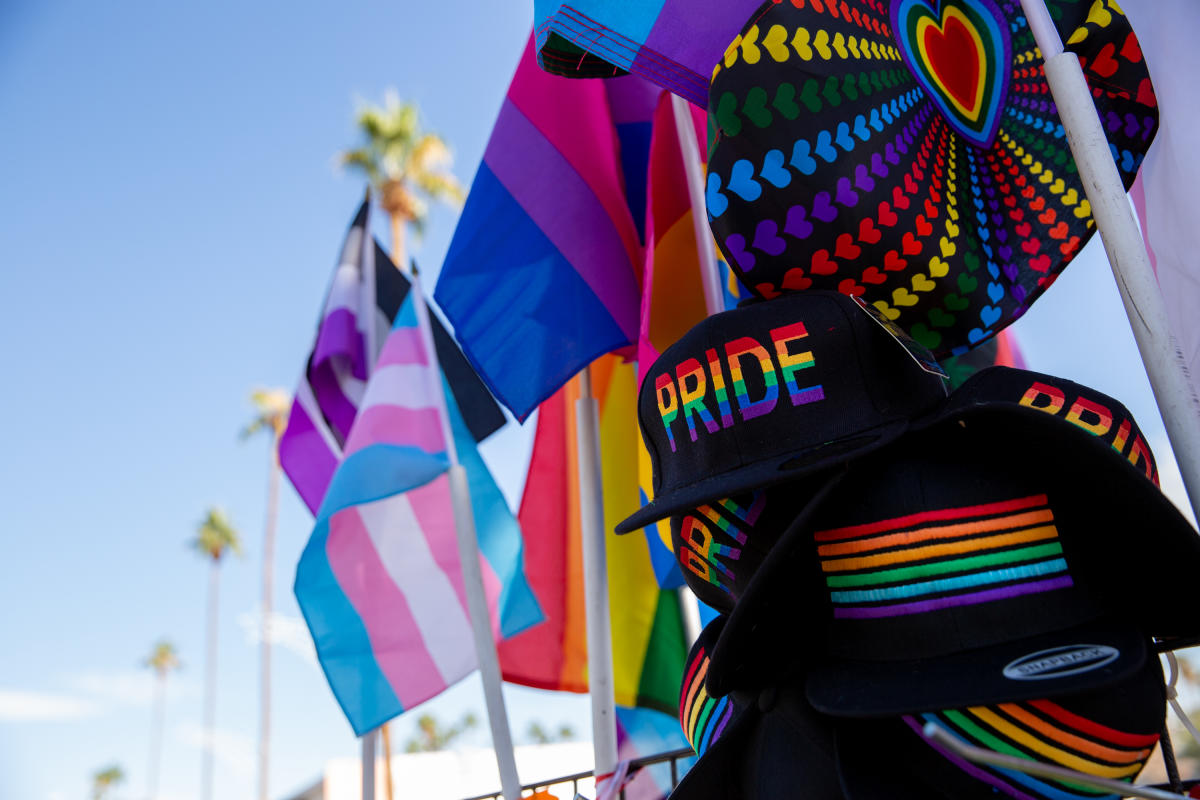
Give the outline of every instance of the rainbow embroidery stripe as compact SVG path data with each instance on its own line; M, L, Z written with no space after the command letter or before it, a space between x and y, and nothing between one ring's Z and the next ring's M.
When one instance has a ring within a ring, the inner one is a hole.
M865 619L912 615L946 608L998 601L1073 586L1046 495L1034 496L959 508L935 510L877 522L822 531L813 535L836 618Z
M704 685L710 658L702 645L694 654L694 660L690 663L681 688L679 718L686 738L698 755L702 755L721 735L734 714L735 709L728 696L716 699L709 695Z
M1000 753L1068 768L1094 776L1131 782L1141 770L1158 740L1158 734L1136 734L1119 731L1083 717L1047 700L974 707L904 717L905 722L918 733L925 722L934 722L961 741ZM1034 777L1012 770L971 764L938 746L930 744L943 756L969 775L1019 800L1095 800L1101 794L1080 786Z

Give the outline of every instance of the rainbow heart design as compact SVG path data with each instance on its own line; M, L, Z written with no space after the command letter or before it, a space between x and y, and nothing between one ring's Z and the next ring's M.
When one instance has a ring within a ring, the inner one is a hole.
M894 0L890 12L893 29L900 51L914 76L937 105L950 125L971 143L983 149L990 149L996 137L1012 71L1011 40L1006 19L992 0Z

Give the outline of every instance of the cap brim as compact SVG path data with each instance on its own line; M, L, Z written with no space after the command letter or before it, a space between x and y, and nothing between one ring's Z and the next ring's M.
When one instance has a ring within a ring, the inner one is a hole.
M1018 701L1098 689L1126 679L1141 669L1147 657L1147 637L1136 629L1107 622L1095 622L1065 630L939 657L909 661L868 661L828 658L811 665L806 682L806 697L819 712L840 717L881 717Z
M773 798L794 796L802 787L805 800L843 800L836 767L833 720L817 714L805 700L801 686L793 685L780 690L770 689L761 693L759 701L752 701L731 726L696 763L672 793L669 800L743 800L747 798Z
M677 513L742 492L765 488L790 481L859 458L892 442L907 432L911 424L908 419L899 419L850 438L829 442L817 447L784 455L727 472L664 493L615 526L616 534L629 533Z

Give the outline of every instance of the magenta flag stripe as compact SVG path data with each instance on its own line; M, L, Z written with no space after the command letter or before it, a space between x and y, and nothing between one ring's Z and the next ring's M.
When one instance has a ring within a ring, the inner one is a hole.
M338 455L331 451L326 439L317 429L309 414L298 399L293 405L286 432L279 440L279 458L281 463L288 464L288 476L307 507L315 516L339 461Z
M369 446L378 444L410 446L431 454L446 452L446 448L439 411L434 408L414 409L385 405L375 405L362 410L357 417L353 436L346 446L344 457L348 458L352 454Z
M504 102L484 159L485 163L518 204L581 276L631 342L636 338L640 307L640 298L633 260L623 244L613 221L591 190L556 148L542 136L510 101ZM546 193L545 186L555 186L554 201ZM523 158L512 158L513 153L521 153Z
M312 358L314 364L320 364L331 358L345 358L349 363L352 375L360 380L366 380L367 370L364 362L365 346L362 334L357 327L358 323L355 312L345 308L337 308L325 317L321 324Z
M552 147L595 196L616 228L631 263L637 259L641 250L637 229L627 202L618 140L613 120L607 87L603 82L594 81L566 83L567 79L546 74L537 67L533 44L531 39L527 44L507 93L507 99L537 133L536 140Z
M870 618L880 618L920 613L946 608L991 602L1029 594L1044 592L1073 586L1073 581L1068 575L1058 578L1019 584L980 592L934 599L912 603L875 607L853 608L836 608L833 615L837 618L863 619Z
M353 425L358 409L354 401L345 394L336 374L327 361L309 371L309 382L314 396L319 406L341 440L345 441Z
M413 328L395 328L388 336L375 367L376 371L389 364L413 364L426 365L428 361L424 346L419 329Z
M403 592L394 583L381 562L356 507L334 514L329 523L330 530L326 545L326 555L340 586L362 621L371 643L372 655L404 708L409 708L440 692L445 687L439 671L429 654Z

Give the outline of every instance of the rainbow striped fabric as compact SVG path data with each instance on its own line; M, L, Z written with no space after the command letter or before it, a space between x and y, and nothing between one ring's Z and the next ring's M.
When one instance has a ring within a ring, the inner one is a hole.
M713 67L762 0L572 0L534 0L539 62L546 71L571 77L605 77L628 72L652 82L704 108Z
M520 533L502 497L475 450L473 440L429 354L410 292L378 359L346 441L345 453L318 511L315 528L297 566L295 593L330 685L357 736L437 694L472 671L476 663L446 470L449 464L437 392L444 392L459 458L468 473L481 550L486 594L496 636L513 634L542 618L523 575Z
M1008 755L1068 768L1094 776L1131 782L1141 770L1159 739L1159 735L1122 732L1079 715L1050 700L1035 700L1026 702L974 707L904 717L904 722L918 734L925 723L933 722L964 743ZM1097 800L1101 797L1116 797L1075 785L1032 776L1012 770L970 763L953 753L926 740L939 753L968 775L994 787L1015 800Z
M1046 495L1034 495L1010 500L957 508L933 510L870 523L820 531L813 534L835 618L866 619L912 615L945 608L991 602L1013 597L1053 591L1073 585Z
M694 648L681 689L679 705L679 721L686 738L698 755L702 755L717 741L736 714L736 709L729 695L717 699L709 695L705 686L705 681L711 657L702 643L698 643Z
M579 516L574 408L579 389L575 380L540 407L532 458L519 516L526 539L529 578L547 618L546 622L498 645L504 679L540 688L587 692L585 619ZM674 715L687 651L677 593L658 587L644 537L620 536L608 534L607 549L615 700L619 706L648 708ZM591 366L594 391L599 403L604 519L622 519L638 507L637 469L636 380L633 366L608 355Z

